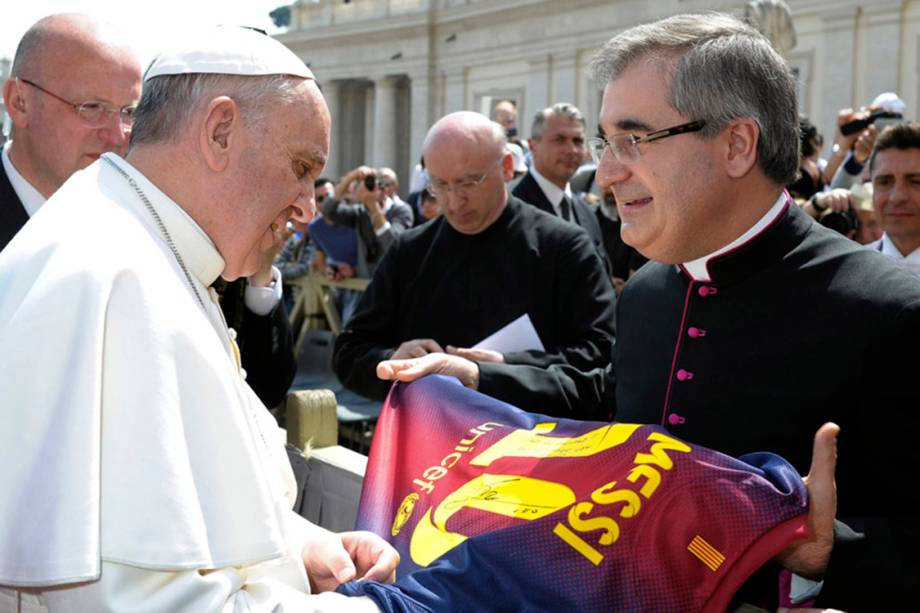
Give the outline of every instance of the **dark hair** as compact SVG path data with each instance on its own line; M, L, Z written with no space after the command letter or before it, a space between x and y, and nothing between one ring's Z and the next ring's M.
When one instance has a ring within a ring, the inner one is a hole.
M801 150L801 156L806 158L810 157L816 153L819 142L820 136L816 127L805 116L799 116L799 126Z
M894 148L903 150L912 149L920 149L920 122L906 122L886 127L880 134L875 143L869 162L870 173L872 172L876 155L881 151Z
M322 176L314 181L314 187L315 189L320 187L328 183L334 183L328 177Z
M717 13L698 15L677 15L652 23L632 27L609 40L591 61L590 72L595 83L601 86L616 78L633 62L650 60L661 68L673 71L668 101L671 107L690 120L705 120L705 128L698 134L703 138L713 137L735 118L751 118L757 122L760 132L757 146L758 163L764 174L780 186L794 181L799 164L798 130L795 79L788 65L763 35L730 15Z

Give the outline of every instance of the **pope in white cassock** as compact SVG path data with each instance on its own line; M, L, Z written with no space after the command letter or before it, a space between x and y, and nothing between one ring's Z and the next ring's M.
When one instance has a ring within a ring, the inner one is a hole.
M110 153L67 181L0 255L0 485L0 611L225 611L378 610L368 599L349 599L328 590L351 578L392 579L399 558L389 545L370 533L331 534L291 512L295 485L277 426L245 382L236 347L209 285L220 275L230 280L255 272L261 254L290 217L306 223L314 212L313 183L324 167L329 141L330 115L309 68L278 42L251 30L228 28L197 37L192 47L162 55L149 67L126 160Z

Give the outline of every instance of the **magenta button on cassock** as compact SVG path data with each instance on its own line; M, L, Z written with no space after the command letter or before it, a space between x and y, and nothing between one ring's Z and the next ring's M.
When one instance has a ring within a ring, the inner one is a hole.
M691 379L695 376L693 373L684 369L677 370L676 378L680 381L686 381Z
M668 414L668 421L670 425L676 425L685 423L685 418L675 413Z
M718 289L713 286L700 286L698 290L698 296L705 297L716 294L718 293Z
M696 327L690 327L687 332L691 338L698 338L706 336L706 330Z

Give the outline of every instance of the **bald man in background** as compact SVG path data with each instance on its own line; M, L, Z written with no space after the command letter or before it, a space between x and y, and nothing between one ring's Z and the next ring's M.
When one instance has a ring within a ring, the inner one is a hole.
M13 125L13 139L3 148L0 170L0 249L4 248L25 223L73 173L88 166L106 152L125 153L130 134L134 110L141 91L141 64L136 54L108 25L84 15L60 14L42 18L28 30L18 45L10 77L3 86L3 97Z

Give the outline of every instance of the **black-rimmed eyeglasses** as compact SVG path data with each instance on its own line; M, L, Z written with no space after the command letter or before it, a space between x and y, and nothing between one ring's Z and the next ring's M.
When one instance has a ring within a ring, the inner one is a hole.
M118 108L99 101L89 101L81 103L74 103L50 91L27 79L19 78L18 80L29 85L54 98L72 107L77 114L87 127L98 128L106 124L112 115L118 114L121 122L124 126L132 126L136 105L128 105Z
M626 164L638 162L641 156L638 145L686 133L697 132L705 126L705 121L699 120L652 132L642 137L627 133L616 134L605 138L588 138L587 146L595 163L599 164L605 147L609 146L611 151L619 162Z

